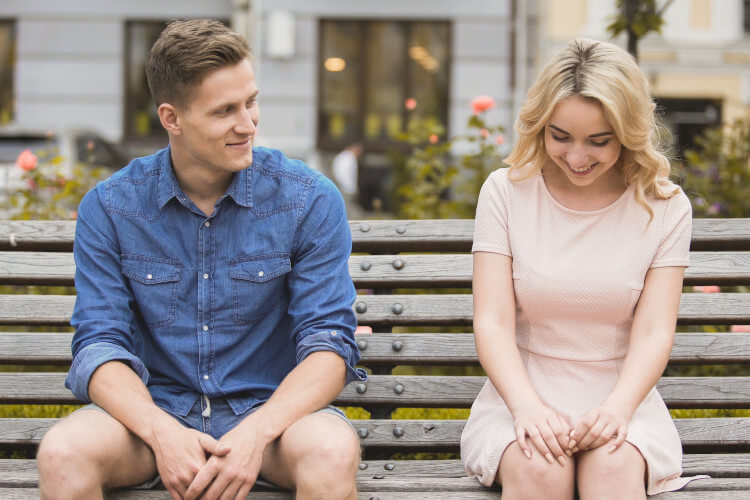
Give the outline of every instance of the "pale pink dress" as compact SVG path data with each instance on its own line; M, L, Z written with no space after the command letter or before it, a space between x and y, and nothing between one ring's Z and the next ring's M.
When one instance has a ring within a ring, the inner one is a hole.
M667 200L648 199L655 216L649 225L649 213L634 198L632 186L610 205L597 211L579 211L566 208L552 197L540 173L524 181L509 181L506 169L500 169L489 176L481 191L477 210L473 251L491 252L511 256L516 306L516 340L529 378L541 398L573 423L588 410L602 403L612 390L626 354L634 310L643 288L646 273L651 267L688 266L691 231L691 205L682 191ZM682 453L680 438L661 396L654 387L634 413L629 425L627 440L639 450L647 462L647 493L651 495L680 488L693 478L680 478ZM516 439L511 415L492 383L488 379L475 401L461 439L462 462L469 475L476 475L481 483L489 486L493 483L504 449Z

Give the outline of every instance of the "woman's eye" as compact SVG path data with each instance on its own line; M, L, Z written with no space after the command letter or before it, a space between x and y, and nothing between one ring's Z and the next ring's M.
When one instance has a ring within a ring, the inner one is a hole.
M563 142L565 141L569 138L565 137L560 137L553 134L551 134L554 140L555 139L556 141Z
M602 147L606 146L609 142L609 140L608 140L600 142L592 141L591 144L597 147Z

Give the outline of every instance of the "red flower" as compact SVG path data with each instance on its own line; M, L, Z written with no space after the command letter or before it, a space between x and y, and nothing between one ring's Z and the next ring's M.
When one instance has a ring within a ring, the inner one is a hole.
M430 143L435 144L438 142L439 138L440 137L436 134L431 134L429 137L429 141Z
M505 138L503 134L498 134L495 138L495 142L499 145L501 145L505 142Z
M694 286L693 289L694 291L704 293L720 293L721 290L719 286L713 285L711 286Z
M35 169L38 164L38 160L37 156L32 153L28 148L19 154L16 161L16 165L20 168L25 171L30 171Z
M735 333L750 333L750 325L732 325L730 328L730 332Z
M496 103L492 97L484 95L481 95L474 98L470 103L471 106L475 115L483 112L495 107Z
M480 132L481 137L486 139L487 138L490 136L489 130L485 129L487 128L482 128Z
M407 98L405 101L405 108L410 111L415 109L417 107L417 103L416 99L412 98Z

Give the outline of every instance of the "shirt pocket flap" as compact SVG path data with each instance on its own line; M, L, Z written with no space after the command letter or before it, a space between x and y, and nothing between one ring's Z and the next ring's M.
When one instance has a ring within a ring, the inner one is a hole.
M159 262L128 259L123 259L122 264L122 271L124 275L142 284L155 284L178 281L182 272L178 266L167 262Z
M234 263L230 269L230 277L234 279L238 279L260 283L268 281L291 271L291 264L288 257L274 257Z

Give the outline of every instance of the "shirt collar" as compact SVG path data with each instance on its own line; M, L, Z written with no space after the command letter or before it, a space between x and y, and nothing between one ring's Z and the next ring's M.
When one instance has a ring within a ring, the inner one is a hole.
M183 196L185 196L175 176L171 159L171 147L169 146L157 153L157 163L159 171L158 178L159 177L157 199L159 209L163 209L166 204L173 198ZM224 196L229 196L239 205L246 207L252 207L251 196L251 191L252 177L250 173L250 167L240 171L235 174L231 183Z

